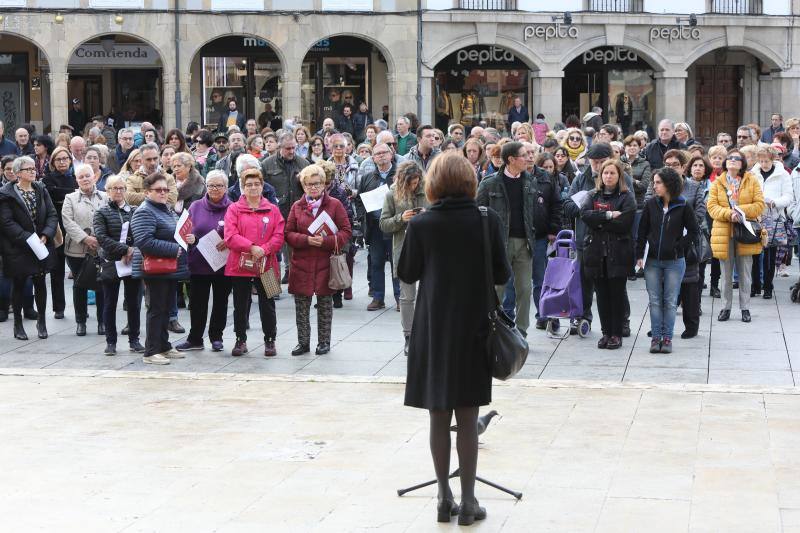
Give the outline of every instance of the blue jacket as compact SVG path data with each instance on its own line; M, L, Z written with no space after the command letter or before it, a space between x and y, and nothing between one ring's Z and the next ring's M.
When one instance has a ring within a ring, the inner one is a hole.
M0 157L8 155L16 155L17 148L15 143L3 137L1 142L0 140Z
M527 109L523 104L518 112L514 106L509 108L508 113L507 122L509 126L515 122L526 123L530 122L529 118L529 114Z
M173 211L166 204L158 204L146 199L135 211L131 220L135 248L132 265L134 278L149 279L167 279L182 280L190 278L187 262L187 255L174 238L177 220ZM163 257L178 257L177 273L151 276L143 273L143 255Z

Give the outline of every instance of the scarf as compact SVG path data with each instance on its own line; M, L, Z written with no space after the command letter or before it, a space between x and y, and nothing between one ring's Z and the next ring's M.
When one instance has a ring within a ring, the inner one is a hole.
M310 196L306 196L307 206L308 210L309 210L315 218L321 205L323 196L321 195L315 202Z
M573 149L569 144L565 142L563 146L568 152L570 160L575 161L579 156L585 152L585 147L583 141L579 147Z

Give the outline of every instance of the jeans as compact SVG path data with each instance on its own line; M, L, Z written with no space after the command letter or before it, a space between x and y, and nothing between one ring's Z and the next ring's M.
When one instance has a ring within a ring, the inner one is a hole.
M170 296L174 297L176 290L176 281L171 279L151 278L143 281L147 289L146 337L144 357L147 357L169 351L173 348L169 341L169 334L168 330L169 318ZM129 299L128 303L129 309L133 302Z
M404 336L410 336L412 329L413 320L415 308L415 301L417 288L416 283L410 284L400 281L400 299L399 299L401 318L401 323Z
M73 303L76 323L85 324L88 317L88 302L87 289L83 289L76 287L73 283ZM104 314L104 298L102 286L96 288L96 301L97 319L98 323L102 322ZM68 256L66 259L70 269L73 273L73 277L77 278L78 273L87 259L84 257L72 257Z
M660 260L651 258L647 260L645 267L645 280L649 297L652 338L657 339L665 338L672 339L676 315L678 298L681 288L681 284L686 267L684 258L672 260Z
M400 292L399 280L394 274L392 267L392 238L385 238L383 233L377 230L370 231L369 252L371 278L373 294L373 299L381 301L385 300L385 272L384 267L386 262L389 262L392 275L393 288L395 300L399 302Z
M189 285L190 293L190 303L191 307L190 314L191 325L187 341L196 345L202 345L208 314L209 296L213 287L213 296L211 313L208 325L208 336L210 341L221 341L226 324L229 298L232 290L231 278L221 274L213 275L192 275Z
M258 301L262 330L265 342L275 340L277 327L275 305L274 299L267 298L262 284L259 278L254 278L235 276L232 280L234 311L234 328L237 340L247 341L247 326L249 315L251 296L251 289L254 285L258 294Z
M124 284L124 295L127 302L127 319L129 331L128 337L130 344L140 339L140 320L141 292L142 280L129 277L125 278L102 282L104 299L103 306L103 319L106 329L106 343L111 344L116 344L117 336L116 315L120 283Z
M527 239L516 238L510 237L506 246L507 254L512 269L515 294L520 295L516 298L515 307L516 314L515 321L517 328L525 335L530 323L530 313L532 278L532 258ZM502 300L505 290L505 286L495 286L498 298Z
M536 310L536 318L539 319L539 304L544 276L547 265L547 255L548 239L546 238L536 239L534 244L532 273L533 293L533 299Z
M634 222L632 229L632 236L634 244L637 240L639 227L642 216L643 210L638 208L635 213Z

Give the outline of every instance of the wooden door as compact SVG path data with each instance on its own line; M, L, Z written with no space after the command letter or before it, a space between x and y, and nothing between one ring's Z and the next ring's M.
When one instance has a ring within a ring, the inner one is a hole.
M740 75L738 66L696 66L696 99L695 126L694 133L697 140L707 146L715 144L717 132L729 132L734 140L740 117L740 111L741 89L739 85Z

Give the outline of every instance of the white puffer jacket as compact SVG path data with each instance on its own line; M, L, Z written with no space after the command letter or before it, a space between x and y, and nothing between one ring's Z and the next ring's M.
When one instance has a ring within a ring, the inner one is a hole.
M795 198L792 183L792 179L781 163L774 163L774 169L771 175L765 181L759 164L755 165L751 171L761 184L765 202L769 206L770 201L775 202L775 207L767 207L763 214L765 216L770 216L774 219L786 218L786 208L792 206Z

